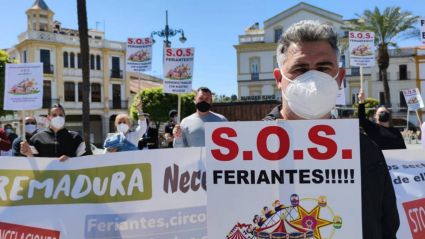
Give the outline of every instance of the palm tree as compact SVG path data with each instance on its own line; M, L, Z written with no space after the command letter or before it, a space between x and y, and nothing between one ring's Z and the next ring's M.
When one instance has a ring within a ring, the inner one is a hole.
M83 106L82 112L83 126L83 136L86 146L86 154L92 154L90 143L90 105L89 101L90 85L90 80L89 57L89 49L88 28L87 19L86 0L77 0L78 23L79 25L80 49L82 61L82 67L83 89L83 94L82 98Z
M361 31L370 31L375 33L375 44L378 51L377 58L376 58L383 84L385 102L388 107L391 107L390 92L387 77L387 69L389 65L389 58L388 47L392 47L397 48L396 39L404 39L417 36L419 31L413 25L419 20L419 16L412 16L412 12L408 11L401 11L400 7L388 7L381 13L378 7L377 7L372 11L366 9L362 15L356 14L359 19L357 20L350 20L351 27L343 27L348 30Z

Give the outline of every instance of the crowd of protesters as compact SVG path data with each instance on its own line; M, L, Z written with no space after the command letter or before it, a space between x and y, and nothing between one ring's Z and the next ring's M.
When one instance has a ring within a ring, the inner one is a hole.
M338 119L334 106L339 87L345 76L345 69L339 66L338 34L332 26L314 21L301 21L288 28L280 38L277 49L277 59L279 67L273 71L277 86L284 96L281 104L275 107L263 120L267 121L284 120ZM380 149L402 149L406 147L399 131L389 125L389 110L382 106L375 111L375 123L365 118L364 95L361 91L359 97L359 123L367 135L360 133L362 192L363 238L395 238L399 223L395 194L385 160ZM53 157L63 161L85 154L85 145L83 140L77 132L70 131L65 128L65 111L61 105L55 104L48 110L49 128L39 132L35 127L37 123L34 117L25 117L26 140L13 134L11 125L6 125L5 130L0 129L0 150L6 155L22 156L33 157ZM225 117L211 111L212 101L212 92L206 87L201 87L196 92L194 103L197 111L180 122L178 112L172 109L169 113L169 119L165 127L165 138L168 148L191 147L205 147L205 122L228 122ZM129 115L121 114L117 116L115 122L116 134L104 141L105 153L154 149L158 136L158 130L150 127L150 115L143 112L141 100L135 102L138 113L138 125L136 129L131 129L132 123Z

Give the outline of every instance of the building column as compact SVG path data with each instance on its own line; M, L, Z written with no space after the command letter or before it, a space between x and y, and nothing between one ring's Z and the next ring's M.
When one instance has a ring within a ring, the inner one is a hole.
M103 140L105 140L110 130L110 117L102 117L102 134Z
M101 59L103 63L102 65L103 67L103 95L104 107L105 109L109 109L109 100L113 100L111 99L109 99L109 89L110 83L109 64L109 59L108 54L106 49L102 49L102 59Z

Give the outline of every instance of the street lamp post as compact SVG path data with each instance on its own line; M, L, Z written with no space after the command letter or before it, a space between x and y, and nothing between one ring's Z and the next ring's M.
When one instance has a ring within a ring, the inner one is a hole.
M165 29L158 31L152 31L151 35L154 43L155 43L155 40L153 38L154 35L156 35L160 37L165 37L166 39L164 42L164 47L171 47L171 42L167 39L170 37L172 37L180 33L182 34L180 38L178 39L183 43L185 43L187 39L186 39L184 35L184 31L182 29L176 30L169 28L168 23L168 11L166 11L166 24Z
M153 38L154 34L160 37L165 37L166 40L164 42L163 49L165 52L165 48L169 48L171 47L171 43L168 39L169 37L173 37L179 33L181 33L181 37L179 39L181 43L185 43L187 39L186 39L184 35L184 31L182 29L176 30L169 28L168 23L168 9L166 12L166 22L165 29L158 31L152 31L151 36L154 44L156 42ZM178 122L176 123L180 124L181 100L181 94L178 94ZM164 60L164 54L163 56L163 62Z

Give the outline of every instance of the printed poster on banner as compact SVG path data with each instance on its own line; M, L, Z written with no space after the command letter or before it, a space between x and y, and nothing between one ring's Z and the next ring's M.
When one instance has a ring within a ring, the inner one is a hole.
M46 158L33 158L29 160L24 158L1 157L0 172L0 239L8 231L22 238L50 238L63 239L79 239L130 238L153 239L188 238L207 239L206 188L206 176L204 148L175 149L125 152L74 158L63 164L58 159Z
M370 67L375 65L375 56L374 51L375 53L374 42L374 32L349 32L349 44L350 62L351 66Z
M408 106L409 110L416 110L420 109L424 107L424 105L420 92L418 88L414 88L414 89L407 90L403 90L403 94L405 98L405 100Z
M422 44L425 45L425 18L420 18L420 34L421 34L420 36Z
M342 84L341 87L339 89L336 101L336 103L334 104L339 105L346 105L345 93L345 89Z
M425 155L423 150L383 150L384 154L393 184L397 200L397 204L400 220L400 226L397 233L397 238L408 239L425 239Z
M43 63L24 63L20 64L6 64L6 72L4 94L4 110L33 110L42 108L43 90Z
M152 65L152 44L153 46L152 36L147 38L127 38L126 59L126 71L133 72L140 72L151 71Z
M215 239L234 238L271 238L275 236L282 238L362 238L361 189L358 120L327 120L303 121L248 122L228 123L206 123L206 134L208 223L208 236Z
M194 60L194 48L166 48L164 52L164 60L163 73L164 77L163 86L163 93L175 93L179 94L184 93L191 93L192 89L193 74Z

